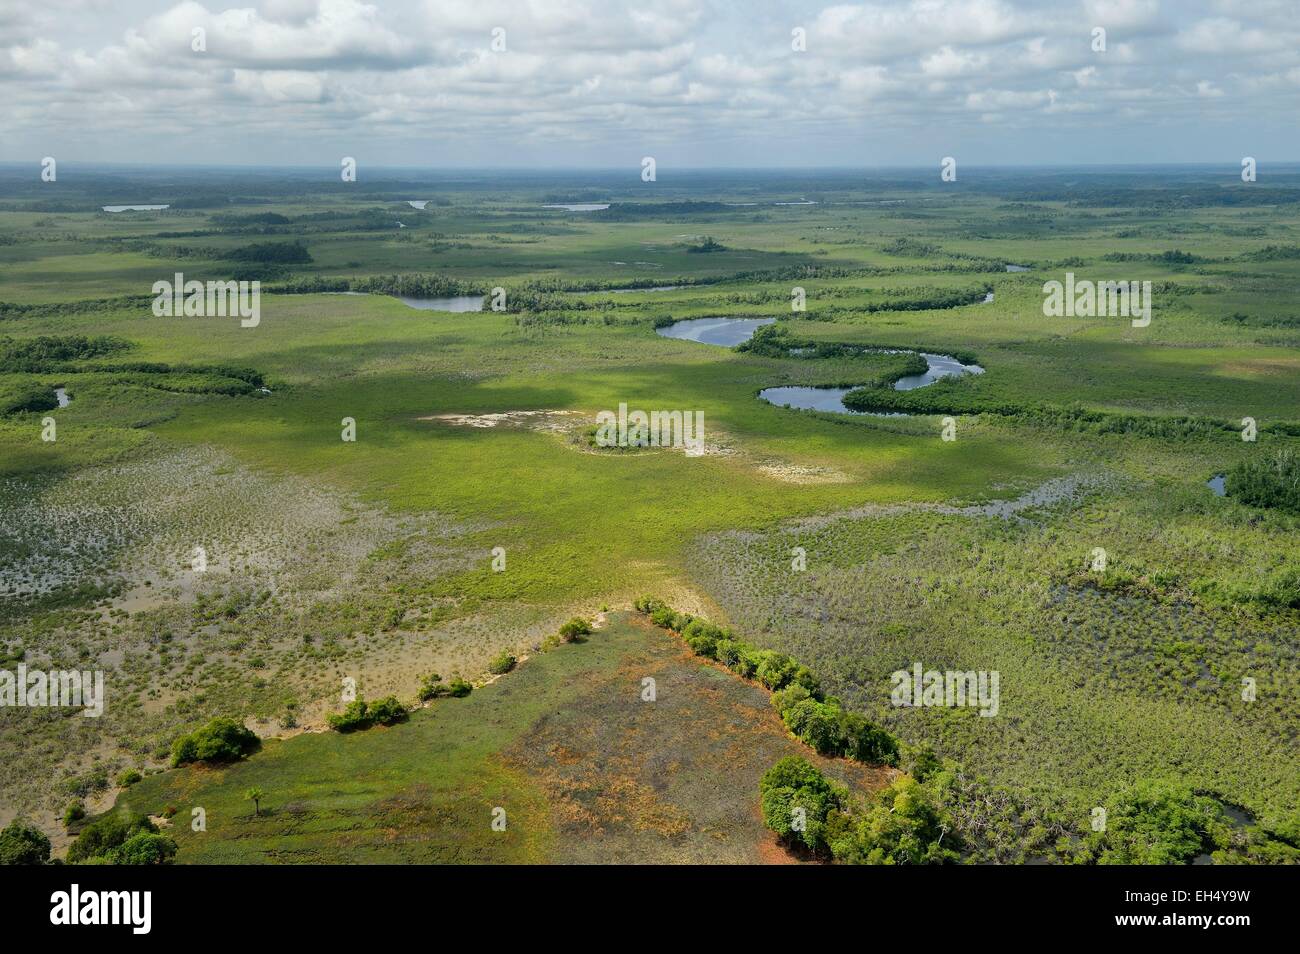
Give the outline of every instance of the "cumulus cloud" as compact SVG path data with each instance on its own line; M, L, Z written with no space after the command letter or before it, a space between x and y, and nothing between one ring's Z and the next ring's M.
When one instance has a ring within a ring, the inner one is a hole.
M1199 136L1218 125L1221 143L1258 116L1293 115L1300 95L1300 31L1288 0L877 0L813 5L777 0L742 5L726 0L160 0L47 0L0 8L0 89L10 112L0 159L92 146L86 158L308 161L363 141L392 163L447 162L625 162L653 146L700 163L753 163L780 137L785 161L856 163L863 160L923 162L965 148L988 160L1023 161L1026 148L1063 160L1059 144L1089 122L1130 149L1162 124L1194 119ZM1006 155L998 127L1023 129L1015 155ZM212 155L205 142L239 143L239 155ZM806 31L806 51L791 49L791 30ZM1106 29L1106 51L1093 50L1094 27ZM176 128L209 135L171 136Z

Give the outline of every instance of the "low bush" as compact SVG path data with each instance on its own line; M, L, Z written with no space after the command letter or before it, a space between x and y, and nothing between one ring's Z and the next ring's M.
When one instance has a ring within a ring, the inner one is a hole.
M1300 515L1300 456L1290 449L1283 449L1275 454L1261 458L1249 458L1241 461L1226 474L1224 488L1227 495L1251 506L1276 509Z

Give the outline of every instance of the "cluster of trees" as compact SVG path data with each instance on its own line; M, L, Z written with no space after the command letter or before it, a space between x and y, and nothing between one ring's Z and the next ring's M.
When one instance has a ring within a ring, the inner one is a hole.
M327 718L328 725L333 729L340 732L348 732L368 728L374 725L391 725L408 718L408 711L393 694L372 702L357 699L347 704L343 712L330 714Z
M1282 245L1270 244L1259 249L1243 254L1242 258L1249 261L1262 262L1278 261L1300 259L1300 246L1294 245Z
M55 409L59 404L51 388L34 385L11 385L0 388L0 416L24 412L40 412Z
M981 285L967 289L933 289L922 295L896 298L891 300L869 303L855 310L871 313L886 311L904 311L948 309L982 302L993 287L986 285Z
M42 831L20 819L16 819L0 831L0 865L41 865L50 861L51 843Z
M744 678L752 678L773 692L772 703L793 735L823 755L844 757L875 764L897 765L899 752L898 742L893 736L858 714L844 710L838 698L824 696L817 677L809 669L787 654L756 648L735 637L731 632L701 618L676 611L660 600L647 596L637 600L634 605L638 611L649 616L652 623L680 634L695 654L718 661Z
M171 753L172 766L178 766L192 762L228 762L235 761L256 750L260 744L256 734L234 719L226 718L215 718L206 725L173 741Z
M1247 504L1258 507L1276 509L1300 515L1300 457L1291 448L1285 448L1270 456L1246 458L1239 462L1226 474L1224 486L1227 494Z
M114 811L102 816L84 827L68 850L66 859L70 863L140 865L171 864L178 850L174 840L160 833L156 825L145 814L133 814L123 811Z
M459 677L453 677L449 682L444 683L440 674L431 672L422 682L417 697L422 701L428 701L435 698L452 697L457 698L467 696L472 690L472 684Z
M1127 253L1123 252L1111 253L1102 256L1101 260L1111 262L1131 262L1135 261L1150 262L1161 264L1192 264L1208 260L1180 250L1176 249L1157 253Z
M764 775L760 783L761 808L765 824L787 845L815 856L850 864L952 864L959 860L951 820L942 809L942 795L938 789L945 781L938 773L927 783L905 774L864 803L853 802L846 787L831 781L802 757L790 756L777 761Z
M255 243L244 247L231 250L225 257L238 262L285 265L294 264L309 264L314 261L305 244L300 241L274 242Z
M1077 405L1062 407L1031 403L1017 403L989 398L979 391L977 378L944 378L925 388L901 391L880 387L865 387L849 392L842 400L846 407L856 411L898 411L915 414L940 414L969 415L989 413L1018 418L1026 423L1063 430L1097 433L1118 433L1165 439L1183 439L1237 433L1240 427L1236 423L1188 416L1141 415L1090 409ZM1290 425L1275 422L1268 429L1288 433Z
M0 372L19 373L40 373L63 369L70 362L110 355L131 348L130 342L111 336L66 335L44 336L16 340L10 336L0 337Z
M210 216L209 220L212 224L222 228L235 230L252 229L261 226L289 225L292 219L279 213L267 212L261 213L217 213Z
M395 274L386 276L368 276L350 281L348 290L377 294L384 294L401 297L427 298L485 294L484 286L432 274Z
M1230 822L1219 799L1169 781L1145 779L1115 791L1106 801L1104 830L1089 832L1078 851L1075 861L1108 865L1148 865L1191 864L1196 857L1211 854L1215 863L1300 864L1300 814L1266 825Z

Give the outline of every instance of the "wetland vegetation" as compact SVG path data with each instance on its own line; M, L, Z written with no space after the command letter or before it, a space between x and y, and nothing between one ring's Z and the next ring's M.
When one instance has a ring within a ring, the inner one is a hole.
M103 670L108 700L100 719L67 709L0 707L0 848L10 856L108 862L770 860L780 857L847 862L1275 863L1300 858L1300 501L1299 175L1282 172L1245 190L1233 170L1081 173L973 173L940 200L937 181L904 175L685 173L647 193L612 175L395 175L347 185L305 172L194 183L161 170L141 211L101 211L130 184L110 169L60 177L58 195L0 168L0 669ZM668 446L605 454L588 439L598 414L621 406L703 413L704 453ZM261 280L261 321L152 315L150 286L179 271L197 280ZM1043 283L1070 270L1082 280L1151 280L1153 321L1044 315ZM919 664L940 671L1000 673L999 712L892 702L891 675ZM499 839L489 825L497 806L512 820ZM813 823L791 829L793 804Z

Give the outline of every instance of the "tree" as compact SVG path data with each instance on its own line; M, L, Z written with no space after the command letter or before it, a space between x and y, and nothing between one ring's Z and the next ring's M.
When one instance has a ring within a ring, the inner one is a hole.
M179 848L174 840L159 833L140 831L130 837L120 846L107 855L111 863L121 865L159 865L171 863Z
M98 818L83 828L77 838L69 848L66 859L73 864L98 858L113 864L116 850L137 834L144 833L157 834L158 830L146 814L133 815L124 811L115 811Z
M49 839L37 828L21 820L16 820L0 831L0 865L41 865L47 863L50 857L51 845Z
M244 794L245 799L253 802L254 806L254 814L256 818L260 813L260 801L264 796L263 790L257 787L249 787Z
M195 761L210 762L223 762L236 761L257 748L259 741L256 735L234 719L226 718L216 718L203 727L176 739L172 748L172 765L177 766Z
M760 784L761 808L765 824L787 845L803 847L815 854L823 853L827 846L825 835L828 819L842 808L845 790L829 781L813 766L800 756L788 756L775 763L764 775Z
M855 864L940 864L957 862L959 856L953 848L956 838L949 834L954 825L942 807L944 789L940 774L935 782L923 785L910 776L901 776L888 788L879 793L863 813L852 818L838 819L826 836L836 861Z

